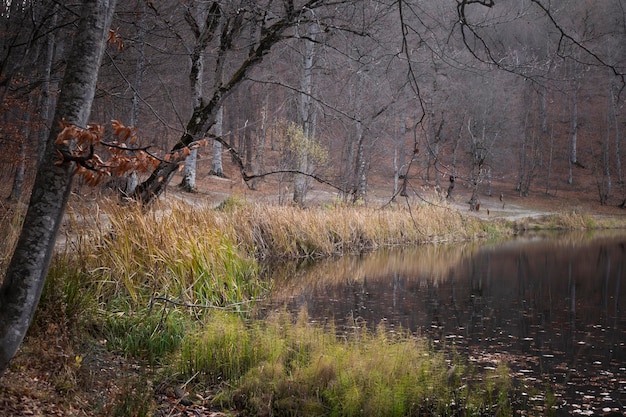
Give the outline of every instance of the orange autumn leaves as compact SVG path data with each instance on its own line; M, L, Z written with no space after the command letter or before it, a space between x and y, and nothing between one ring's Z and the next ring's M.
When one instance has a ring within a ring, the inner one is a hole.
M138 140L135 127L127 126L116 120L111 121L112 139L108 141L103 140L106 130L104 126L96 124L90 124L84 129L62 120L60 123L61 131L58 135L56 140L58 160L55 164L60 165L73 162L77 165L74 174L82 177L86 184L93 186L100 184L109 177L123 177L135 172L149 172L155 169L160 162L179 163L182 167L182 162L190 153L190 147L184 147L165 155L162 159L148 151L149 147L141 147L137 145ZM208 144L207 140L192 143L192 148Z

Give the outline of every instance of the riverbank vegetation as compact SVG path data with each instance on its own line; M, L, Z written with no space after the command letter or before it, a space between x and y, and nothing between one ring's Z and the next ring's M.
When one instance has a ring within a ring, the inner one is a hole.
M176 398L223 409L243 410L252 415L450 415L461 412L470 415L511 415L514 398L513 384L503 364L487 374L476 369L451 347L434 350L426 341L397 329L393 333L380 326L376 331L355 325L353 332L339 332L334 328L310 323L302 313L298 318L281 311L259 320L253 313L255 301L270 293L273 283L263 278L260 266L272 260L314 259L360 253L385 247L500 237L514 233L520 224L501 220L482 221L476 217L463 215L447 206L426 203L380 209L332 204L310 209L249 203L232 197L215 208L173 202L146 212L137 206L106 202L88 207L76 205L68 211L68 223L51 268L31 337L55 334L56 346L64 352L53 359L62 370L50 378L58 393L74 393L95 379L88 367L91 357L103 349L139 365L126 382L119 381L117 401L98 405L95 414L148 415L156 406L154 392L164 384L184 389ZM569 215L550 217L546 225L599 226L585 216ZM27 343L23 354L33 353L45 348ZM19 359L13 366L25 366ZM191 398L190 390L201 396Z

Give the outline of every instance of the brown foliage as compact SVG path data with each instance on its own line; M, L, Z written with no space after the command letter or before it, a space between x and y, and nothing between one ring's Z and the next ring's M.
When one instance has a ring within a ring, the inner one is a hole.
M126 176L133 172L148 172L156 168L160 161L181 164L194 148L207 145L209 140L205 139L194 142L188 147L184 147L168 153L161 159L149 152L149 146L141 147L137 146L138 139L135 127L125 125L117 120L112 120L111 125L113 141L103 141L105 130L104 126L90 123L85 129L62 120L60 124L61 130L55 142L59 158L56 164L60 165L72 162L76 163L77 167L73 174L82 176L86 184L93 186L97 185L109 177L121 177Z

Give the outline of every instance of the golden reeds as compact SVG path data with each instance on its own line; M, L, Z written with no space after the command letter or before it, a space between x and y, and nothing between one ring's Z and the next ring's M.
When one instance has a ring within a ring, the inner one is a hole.
M450 208L421 205L409 210L402 208L379 209L364 207L340 206L329 208L313 208L304 210L296 207L252 204L237 208L231 213L232 227L239 243L253 252L258 259L283 259L318 258L370 251L383 247L403 245L413 245L431 242L447 242L467 240L485 233L478 219L464 217Z

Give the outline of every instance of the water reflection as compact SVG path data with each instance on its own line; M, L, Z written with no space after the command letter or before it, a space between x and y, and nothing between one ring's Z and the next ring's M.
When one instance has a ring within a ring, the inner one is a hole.
M297 272L284 270L286 277L275 276L277 284L272 306L284 304L291 310L307 309L312 320L323 322L334 320L341 329L363 324L373 327L382 321L391 329L400 327L430 337L436 345L454 345L466 351L479 366L491 366L500 359L507 362L532 397L532 387L551 387L559 396L563 405L559 412L588 415L626 412L626 245L626 236L596 236L584 234L572 234L565 236L536 236L499 244L479 245L475 243L451 246L441 245L380 252L368 255L323 262Z

